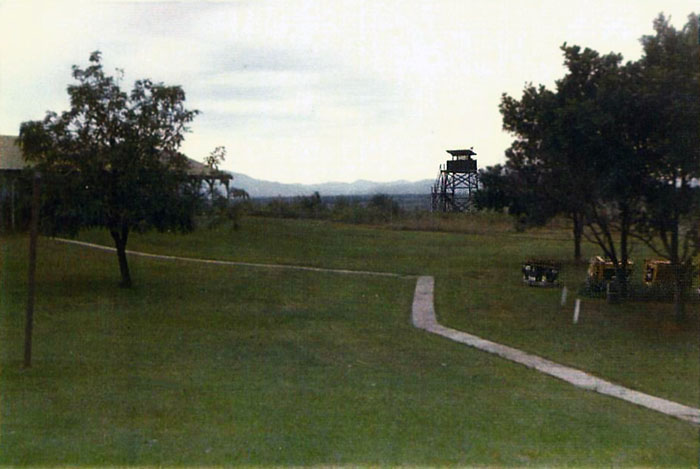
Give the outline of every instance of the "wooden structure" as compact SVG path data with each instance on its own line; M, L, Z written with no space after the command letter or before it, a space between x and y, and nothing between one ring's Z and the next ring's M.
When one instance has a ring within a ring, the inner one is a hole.
M20 149L16 142L18 137L12 136L0 135L0 231L7 230L14 231L26 225L26 220L22 224L22 217L27 218L30 205L29 201L31 193L31 179L23 170L29 166L24 160ZM187 158L188 164L187 172L193 184L199 187L204 181L212 187L217 183L222 184L226 191L227 196L233 195L235 197L240 190L231 187L230 183L233 177L230 173L212 169L197 161Z
M479 188L479 182L476 159L471 158L477 154L471 149L464 150L447 150L453 159L446 161L446 165L441 165L439 174L431 190L432 206L432 211L453 212L460 212L471 211L474 206L473 196Z

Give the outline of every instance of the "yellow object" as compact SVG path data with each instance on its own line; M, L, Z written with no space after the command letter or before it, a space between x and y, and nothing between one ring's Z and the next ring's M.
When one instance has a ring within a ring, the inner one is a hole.
M616 275L616 269L614 263L610 260L605 259L600 255L590 259L590 262L588 270L588 279L591 284L600 284L607 283L614 280ZM633 265L633 260L628 260L627 265L627 274L629 279Z
M655 286L672 287L674 280L674 275L673 268L669 260L663 260L654 259L650 260L645 260L644 276L643 281L646 286ZM692 274L693 270L692 268L686 272L682 281L686 288L690 288L692 284Z
M647 259L649 260L645 260L644 274L643 283L648 286L661 285L671 285L673 281L673 271L670 260Z

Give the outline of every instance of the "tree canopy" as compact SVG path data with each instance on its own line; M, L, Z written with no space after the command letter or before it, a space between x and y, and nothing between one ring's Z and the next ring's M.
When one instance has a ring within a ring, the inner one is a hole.
M23 122L20 127L19 144L25 157L42 175L44 191L42 210L42 228L52 234L73 233L85 228L102 227L108 229L117 247L122 286L131 286L131 281L125 251L129 233L135 231L176 229L191 230L197 193L187 181L187 158L178 151L190 123L199 111L185 109L185 93L180 86L168 86L145 79L136 81L129 94L120 88L122 72L118 70L117 79L104 73L100 51L91 53L86 69L74 65L72 74L77 83L67 86L71 109L62 113L48 112L43 120Z
M626 287L626 267L633 237L644 241L660 256L670 260L677 272L676 299L678 318L682 317L682 287L679 283L689 268L700 247L700 194L696 186L700 173L700 64L697 15L691 15L683 30L675 30L662 14L654 22L655 34L642 37L644 54L640 60L624 63L621 56L613 53L602 55L591 49L563 44L562 49L567 72L553 90L527 83L519 100L503 94L500 107L504 128L517 137L506 153L506 167L490 168L482 174L487 194L481 197L486 206L508 205L514 213L540 222L558 213L569 215L574 222L575 256L580 257L580 235L585 234L616 264L620 286Z
M649 171L652 176L644 195L644 208L636 234L655 252L670 261L674 269L674 292L677 318L682 319L684 315L684 294L687 290L688 273L693 269L692 263L700 251L700 180L700 36L698 32L698 16L692 13L683 29L677 31L662 14L654 22L655 34L642 37L644 55L640 61L644 71L644 92L649 109L653 110L655 119L649 133L649 146L652 157L649 162Z

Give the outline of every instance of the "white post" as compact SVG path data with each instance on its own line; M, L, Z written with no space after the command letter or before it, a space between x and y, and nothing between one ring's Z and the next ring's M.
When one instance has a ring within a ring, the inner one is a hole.
M579 316L580 310L580 299L577 298L575 301L574 315L573 319L573 323L576 324L578 323Z
M565 306L568 291L566 286L564 286L562 290L561 303L561 307Z

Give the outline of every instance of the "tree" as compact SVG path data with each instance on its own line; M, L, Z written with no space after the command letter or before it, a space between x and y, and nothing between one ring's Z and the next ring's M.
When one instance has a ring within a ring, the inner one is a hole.
M527 84L520 101L504 95L500 107L505 129L517 136L508 152L506 167L500 174L489 174L484 183L492 182L497 189L491 197L519 200L520 204L510 203L530 214L568 213L574 220L575 239L578 225L584 235L599 246L615 265L622 296L626 295L628 259L633 236L642 240L655 252L670 261L674 272L674 300L677 320L683 320L685 282L700 249L700 148L700 56L698 40L698 17L692 14L683 30L677 32L661 14L654 23L655 35L642 37L644 56L639 61L622 64L622 57L616 54L601 55L591 49L562 45L568 74L556 82L555 92ZM538 195L555 203L556 211L541 209L531 203Z
M578 46L562 46L567 73L557 84L555 93L541 87L526 86L521 101L503 95L501 106L505 129L515 134L517 138L507 153L506 169L512 181L517 182L513 176L534 173L537 186L541 186L545 199L556 198L561 204L561 211L571 210L582 217L587 228L582 232L600 247L616 266L618 281L625 296L627 266L632 236L641 239L659 255L670 260L675 273L674 292L676 317L682 321L684 282L700 249L700 193L696 183L700 177L700 63L697 15L691 15L684 29L677 32L662 15L654 23L655 35L643 37L644 55L641 60L622 64L622 57L616 54L601 55L590 49L581 50Z
M482 187L475 195L475 205L480 209L490 209L501 211L507 208L509 214L516 218L516 226L518 230L531 226L541 226L561 211L561 205L557 199L547 192L550 185L535 165L525 165L517 167L497 165L480 170L479 179Z
M527 84L520 101L504 95L500 107L505 128L518 137L507 152L507 169L531 182L526 186L520 185L523 199L542 200L538 205L529 204L529 211L544 217L560 213L568 215L573 222L574 258L581 259L581 240L584 235L599 246L615 265L622 295L626 293L628 259L631 245L629 239L647 176L646 172L648 118L644 118L643 105L639 100L640 66L632 63L621 65L622 57L617 54L600 55L594 50L564 44L562 48L567 74L556 82L556 92Z
M587 238L600 247L616 267L616 279L622 298L627 296L627 267L631 250L631 235L638 220L642 197L650 178L648 170L649 148L648 136L651 119L645 107L640 66L636 63L621 64L623 58L615 53L601 56L595 51L563 46L568 74L557 82L557 94L560 105L556 130L560 138L559 145L571 173L589 187L583 202Z
M90 65L84 69L74 66L72 76L78 83L67 86L71 109L60 114L49 111L43 121L29 121L21 124L19 142L26 160L34 162L44 181L45 195L42 211L43 228L52 234L75 233L84 228L103 227L110 232L116 247L122 286L128 287L132 284L126 256L126 247L129 235L133 231L177 229L192 230L196 197L187 181L187 158L178 151L190 123L199 111L184 108L185 94L180 86L168 86L146 79L137 81L129 94L121 90L118 79L106 75L103 70L100 51L90 54Z
M396 201L389 195L381 193L377 193L371 197L367 204L368 208L376 213L377 217L386 220L390 220L394 217L398 216L401 212L401 208L398 202Z
M641 62L643 69L645 99L654 118L650 133L650 144L653 157L649 166L653 177L645 194L642 220L636 234L658 255L670 261L674 275L673 293L676 321L683 321L685 317L685 302L684 293L688 290L687 279L693 267L692 262L700 250L700 189L693 186L700 176L700 53L698 41L698 15L691 14L683 30L676 30L662 14L654 22L655 34L642 37L644 52Z
M474 194L474 199L475 207L480 210L484 210L489 209L501 212L509 208L514 202L511 197L509 191L509 184L506 171L503 165L499 165L485 167L479 170L479 181L482 186L482 188Z
M516 139L506 153L506 170L512 180L509 185L512 198L527 223L541 224L557 214L564 214L572 220L572 231L574 242L574 259L580 262L584 214L584 203L590 196L590 184L584 175L591 169L583 164L582 147L573 146L566 148L562 145L566 141L559 133L562 123L562 108L567 102L561 94L550 91L541 85L536 87L528 83L524 88L522 98L518 100L504 94L499 108L503 118L503 129L515 135Z
M205 165L211 169L215 171L219 171L219 166L225 159L226 154L226 150L225 146L217 146L205 159Z
M228 200L229 196L229 179L224 177L224 173L219 170L219 165L225 160L226 152L225 146L217 146L205 159L205 164L209 170L209 173L203 178L209 187L210 196L212 204L213 204L216 198L216 194L215 189L217 181L223 181L226 189L227 195L226 199Z

